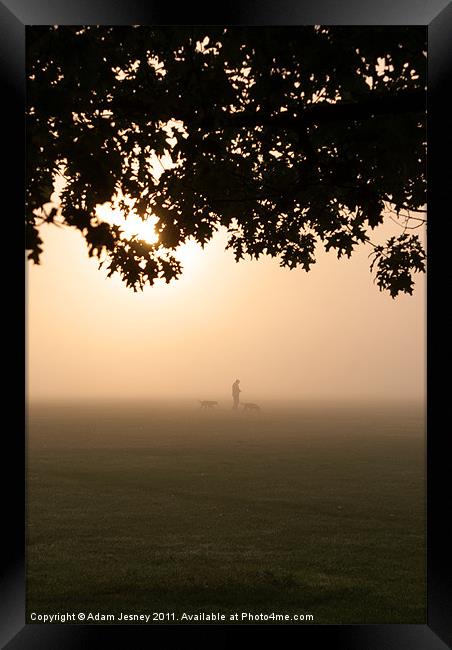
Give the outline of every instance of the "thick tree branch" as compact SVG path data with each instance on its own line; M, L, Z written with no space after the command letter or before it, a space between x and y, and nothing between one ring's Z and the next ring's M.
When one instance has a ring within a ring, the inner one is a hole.
M181 105L174 119L183 121L187 126L197 127L203 130L220 130L224 128L252 128L261 126L273 128L283 128L298 131L317 123L357 121L384 115L400 115L412 113L426 113L426 92L422 89L383 94L371 91L356 102L341 101L334 103L322 102L308 105L300 109L298 114L291 115L289 111L276 115L269 115L264 112L253 110L226 114L221 117L216 109L214 120L209 114L207 110L202 117L185 111ZM114 113L120 112L125 114L132 120L135 113L142 120L146 113L146 103L131 98L126 100L114 98L106 108ZM149 115L148 120L157 122L161 119L158 115Z

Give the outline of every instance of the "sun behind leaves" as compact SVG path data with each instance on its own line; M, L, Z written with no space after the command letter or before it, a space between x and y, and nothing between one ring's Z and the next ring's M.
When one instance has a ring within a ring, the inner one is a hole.
M117 271L129 287L137 290L161 277L168 282L181 274L177 248L190 239L204 246L221 226L227 229L235 258L273 256L285 267L311 269L320 243L340 257L371 241L371 232L393 210L402 231L382 246L373 244L376 284L394 297L413 288L413 273L425 271L425 253L417 235L405 232L424 225L425 191L425 28L410 27L264 27L260 28L184 27L32 27L28 33L28 141L27 244L30 259L38 264L43 243L39 233L39 224L55 220L83 232L90 255L101 258L109 276ZM113 202L118 195L121 212L155 220L156 242L125 235L119 225L102 221L97 212L98 205ZM57 173L64 173L65 183L58 207L46 212L42 207L49 202Z

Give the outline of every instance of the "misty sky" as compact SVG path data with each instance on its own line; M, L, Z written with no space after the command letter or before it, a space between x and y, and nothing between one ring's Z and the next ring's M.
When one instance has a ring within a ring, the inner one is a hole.
M203 250L192 243L183 255L187 269L180 280L136 293L124 286L118 276L108 279L96 260L88 258L81 234L49 225L43 229L44 251L40 267L27 263L27 371L29 399L74 398L146 398L179 397L220 400L226 406L233 380L240 378L243 400L257 402L272 398L305 399L423 399L425 391L425 275L417 274L414 296L400 295L396 300L378 290L368 269L370 248L364 247L347 260L319 250L318 261L310 271L281 269L272 258L235 263L231 252L224 252L225 235L221 233ZM375 241L383 241L386 234L398 233L398 226L390 223L375 234Z

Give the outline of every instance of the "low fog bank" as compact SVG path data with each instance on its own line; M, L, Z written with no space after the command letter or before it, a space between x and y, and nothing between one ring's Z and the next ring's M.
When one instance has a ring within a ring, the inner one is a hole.
M108 449L117 451L116 463L124 463L135 448L159 458L167 454L189 458L204 449L203 453L228 454L233 452L239 459L241 454L273 449L276 454L303 446L321 448L329 453L349 445L355 445L357 450L374 442L413 440L424 441L426 432L425 411L420 403L398 402L375 403L285 402L262 403L260 411L233 410L228 402L211 408L203 408L189 400L101 402L92 400L81 402L71 401L35 402L27 408L27 444L31 459L37 450L65 449L70 456L78 449L90 449L94 454Z
M26 411L27 429L29 434L47 436L56 439L85 439L118 440L151 439L165 441L168 437L187 438L227 438L236 434L265 439L316 435L336 437L354 435L364 436L384 434L390 432L419 435L425 435L426 410L424 402L404 400L368 401L261 400L258 409L247 410L242 403L236 411L232 407L232 401L226 399L212 406L202 406L199 401L189 399L169 400L71 400L33 401L28 404Z
M192 409L201 408L201 400L213 400L218 402L214 406L215 410L232 410L232 396L209 395L200 398L184 397L150 398L116 398L82 397L28 398L26 404L28 408L43 406L73 406L80 405L122 408L128 409L136 407ZM290 398L263 398L252 401L263 408L276 409L318 408L329 407L339 408L372 407L384 406L426 408L426 399L420 398L382 398L378 397L370 398L303 398L302 399ZM241 400L239 408L243 407L247 400Z

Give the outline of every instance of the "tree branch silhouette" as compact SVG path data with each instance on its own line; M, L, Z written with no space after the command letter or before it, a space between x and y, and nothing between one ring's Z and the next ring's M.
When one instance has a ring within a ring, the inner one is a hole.
M65 174L59 221L83 234L89 254L110 260L109 274L117 272L134 291L162 276L168 281L179 276L177 247L192 237L204 246L221 226L226 228L236 259L271 255L284 267L310 269L315 260L315 246L320 242L341 257L370 242L370 233L388 217L388 203L396 215L402 210L417 214L425 209L425 109L426 59L425 28L416 27L264 27L258 30L245 27L31 27L27 47L27 247L30 259L38 264L43 247L38 212L54 191L55 176ZM374 248L377 285L394 296L413 291L413 274L425 271L425 252L417 235L406 235L424 224L420 217L411 215L400 236ZM110 224L99 222L97 206L117 202L126 217L131 211L144 219L155 217L158 245L145 249L124 240Z

